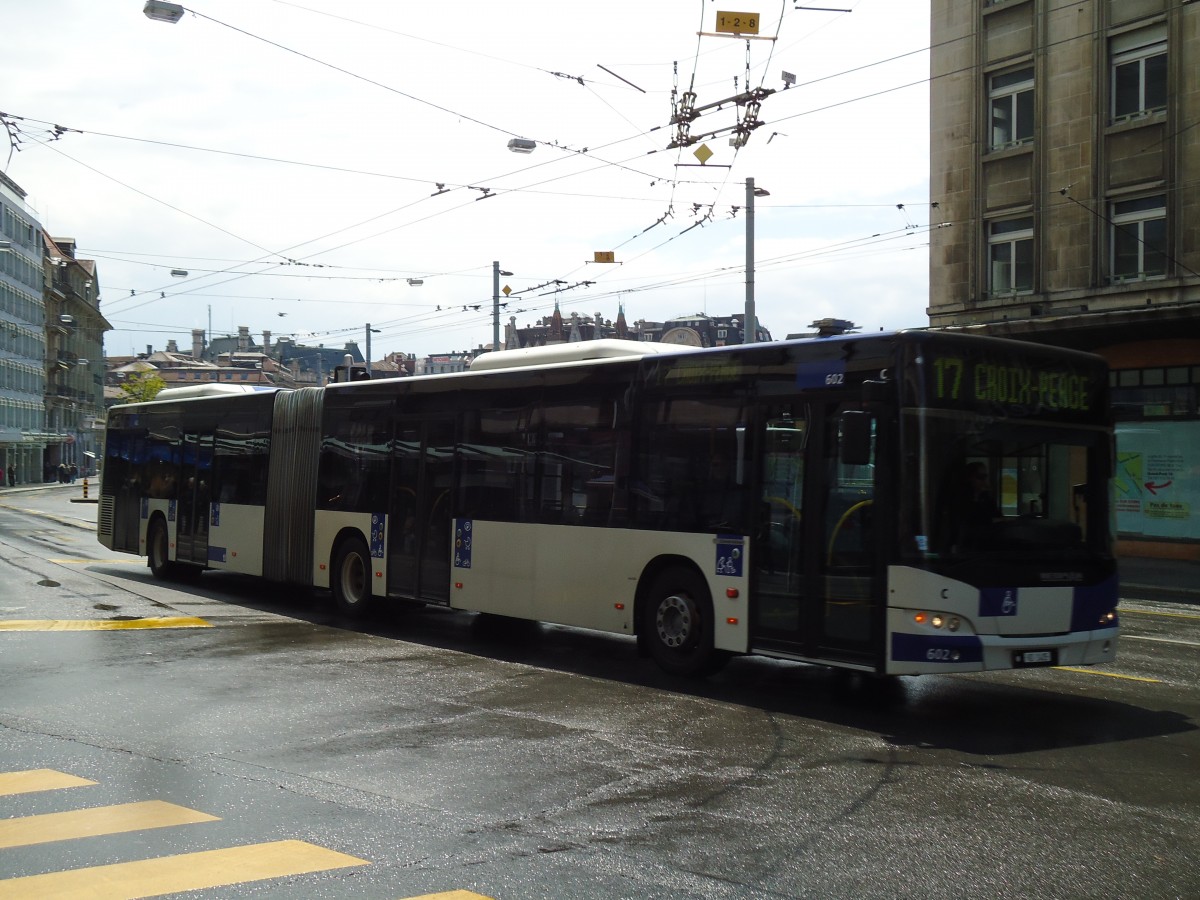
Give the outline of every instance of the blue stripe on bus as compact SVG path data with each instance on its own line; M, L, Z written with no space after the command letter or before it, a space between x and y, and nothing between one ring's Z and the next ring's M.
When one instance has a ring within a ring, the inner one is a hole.
M952 664L982 662L982 644L976 636L924 635L894 633L892 637L892 659L896 661L941 663Z
M1100 617L1107 612L1115 612L1119 600L1118 577L1114 575L1097 585L1074 587L1072 611L1071 631L1088 631L1101 627L1116 627L1118 623L1116 618L1110 625L1101 626Z
M803 388L837 387L844 383L845 365L845 358L832 359L798 363L796 371L796 387Z

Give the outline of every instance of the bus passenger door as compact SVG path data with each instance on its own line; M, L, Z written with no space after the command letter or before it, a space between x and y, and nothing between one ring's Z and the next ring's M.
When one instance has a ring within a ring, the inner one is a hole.
M874 432L869 433L867 461L853 465L843 462L841 405L784 401L760 406L758 514L754 525L752 647L812 659L858 661L870 653L873 623L878 611L874 501Z
M882 524L876 510L875 420L871 415L846 405L828 404L822 422L821 456L813 500L823 508L814 535L813 583L812 624L817 645L814 656L849 661L871 657L875 633L881 628L883 603L879 593L878 543L877 528ZM847 446L858 444L859 459L848 459Z
M806 548L804 505L807 442L810 433L806 405L798 402L784 402L761 407L759 420L763 423L758 436L760 482L758 507L754 525L753 574L755 581L752 626L756 646L798 652L803 632L801 615L805 593Z
M185 432L182 437L179 497L177 507L177 525L176 556L177 560L205 564L208 560L208 541L214 435Z
M454 455L454 416L443 415L401 419L398 423L393 446L392 490L389 506L388 555L388 594L448 605L451 553L451 493Z

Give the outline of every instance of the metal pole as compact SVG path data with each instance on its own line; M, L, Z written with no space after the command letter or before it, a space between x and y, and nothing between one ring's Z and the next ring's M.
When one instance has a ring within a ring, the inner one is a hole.
M499 302L500 290L499 286L500 270L500 265L498 261L493 261L493 352L500 350L500 307Z
M371 325L368 321L366 324L366 343L365 366L366 372L369 377L371 374L371 334L372 332Z
M756 341L756 328L754 288L754 204L755 190L753 178L746 178L746 230L745 243L746 265L746 288L743 344L750 344Z

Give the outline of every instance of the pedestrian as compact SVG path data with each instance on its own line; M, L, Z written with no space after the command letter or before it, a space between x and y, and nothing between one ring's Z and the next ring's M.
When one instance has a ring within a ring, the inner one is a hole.
M58 481L61 485L67 483L68 475L68 470L65 463L60 463L57 470L58 474Z
M78 466L74 463L69 466L70 482L74 484L78 476Z
M7 477L9 486L15 486L16 484L17 473L15 464L10 463L7 468Z

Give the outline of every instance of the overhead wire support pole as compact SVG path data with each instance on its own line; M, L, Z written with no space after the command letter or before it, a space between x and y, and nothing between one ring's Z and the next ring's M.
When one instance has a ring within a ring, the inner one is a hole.
M499 338L500 330L499 281L500 274L499 261L493 261L493 344L492 348L494 352L500 350L500 342Z
M756 341L754 282L754 199L755 195L754 178L746 178L746 235L745 239L746 275L745 319L743 327L743 344L750 344Z
M499 280L501 275L508 277L512 276L512 272L501 270L499 262L493 260L493 351L501 350L500 337L500 287Z

